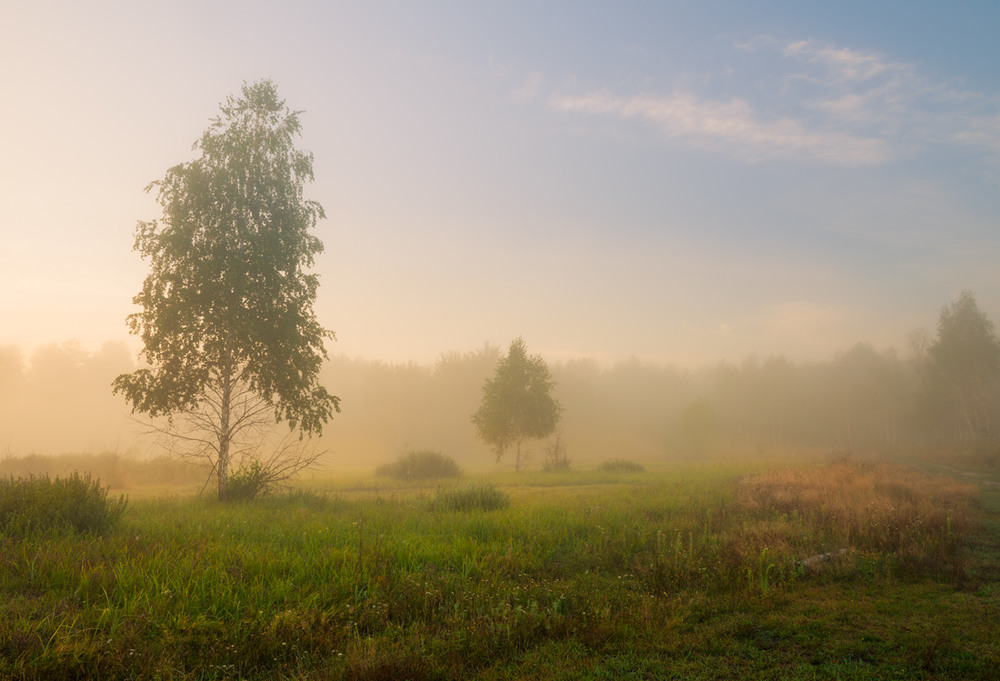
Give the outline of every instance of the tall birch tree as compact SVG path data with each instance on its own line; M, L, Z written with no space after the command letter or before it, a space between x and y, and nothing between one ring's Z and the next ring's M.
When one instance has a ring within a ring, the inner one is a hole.
M318 322L313 308L320 280L310 270L324 245L312 232L325 213L319 203L303 198L304 184L313 180L313 157L294 146L300 131L299 113L287 107L270 80L243 85L240 97L230 96L194 147L198 158L169 168L164 178L149 185L162 209L162 219L138 223L133 247L151 267L140 292L132 300L140 309L128 317L129 330L143 341L140 357L148 366L115 378L113 391L124 396L135 412L166 421L166 429L188 456L204 456L214 468L220 500L226 498L233 457L250 457L256 471L280 478L314 462L315 456L292 453L286 442L267 452L261 450L265 432L282 422L300 440L317 434L339 408L339 400L318 383L318 373L327 354L323 341L334 336Z

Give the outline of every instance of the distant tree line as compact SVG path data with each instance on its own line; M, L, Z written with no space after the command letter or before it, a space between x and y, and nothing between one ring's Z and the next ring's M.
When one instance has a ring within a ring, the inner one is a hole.
M559 430L570 457L581 465L616 458L643 460L704 457L718 451L738 454L802 449L868 452L919 447L974 453L996 463L1000 425L1000 347L992 321L979 308L972 293L964 293L943 308L935 334L913 340L905 354L860 343L825 361L793 362L782 356L756 357L690 370L630 359L605 367L588 358L550 364L554 398L562 408ZM494 376L503 349L486 344L469 352L446 352L433 364L385 362L334 355L321 368L320 383L336 386L343 399L343 414L323 432L324 446L332 451L331 467L357 463L370 466L390 461L410 449L435 449L459 460L462 464L480 466L492 462L496 453L478 439L469 415L480 405L486 380ZM45 346L27 358L15 348L0 348L0 448L16 453L80 451L135 444L121 404L107 393L108 381L134 367L125 345L110 344L93 353L70 344ZM541 466L545 443L531 443L524 454L526 467Z
M605 368L589 358L551 364L552 395L561 407L560 434L573 459L598 462L612 456L642 459L704 457L715 453L762 453L796 449L867 452L919 447L979 453L984 460L1000 463L1000 345L993 324L966 291L942 310L935 337L924 339L916 334L905 357L892 348L880 350L861 342L828 360L794 363L780 354L689 370L630 359ZM372 451L387 459L408 447L430 446L471 461L484 461L489 454L467 423L468 408L479 403L484 383L494 376L502 350L488 345L473 352L444 354L435 365L391 364L334 357L325 370L343 386L347 407L345 418L330 429L339 449ZM543 448L536 446L533 455L537 465Z

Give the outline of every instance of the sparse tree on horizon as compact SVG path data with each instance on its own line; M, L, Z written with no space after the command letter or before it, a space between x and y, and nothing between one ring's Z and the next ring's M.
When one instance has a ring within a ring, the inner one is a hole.
M515 471L521 471L522 445L525 439L540 439L552 434L558 424L562 409L551 394L554 384L546 362L539 355L528 356L524 340L520 337L511 342L507 355L500 358L493 378L488 379L484 385L481 406L472 416L472 421L481 440L494 449L498 463L511 446L516 450Z
M925 409L943 410L961 439L981 443L995 443L1000 423L1000 343L993 322L980 310L972 293L966 290L961 292L957 300L943 308L940 315L937 338L927 347L924 402Z
M150 366L116 377L112 388L132 405L132 410L167 424L154 427L171 438L185 455L205 458L213 467L220 499L225 499L232 463L241 461L259 475L262 467L271 478L282 479L315 462L317 454L303 446L339 409L339 400L318 383L318 373L327 355L323 340L334 336L320 325L313 311L319 280L308 271L324 244L310 232L325 214L320 204L303 198L303 184L313 179L312 156L295 148L294 140L300 133L299 114L288 109L269 80L242 87L242 97L230 97L220 106L221 112L194 146L201 156L170 168L162 180L151 183L163 212L162 219L138 223L134 247L151 266L140 292L132 301L141 309L128 317L129 330L144 342L140 357ZM303 447L289 445L289 438L279 437L277 446L267 445L269 433L282 421Z

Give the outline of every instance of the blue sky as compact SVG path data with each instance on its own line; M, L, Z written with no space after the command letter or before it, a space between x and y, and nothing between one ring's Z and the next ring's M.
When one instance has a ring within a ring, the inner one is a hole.
M313 3L175 2L152 8L139 3L39 3L7 3L0 27L0 72L5 93L0 138L0 344L36 345L78 338L86 347L128 338L124 323L147 266L130 250L136 221L159 216L144 186L184 159L222 100L247 81L271 77L292 108L304 111L301 146L315 153L316 180L306 192L326 207L318 314L340 338L331 351L394 361L433 361L440 353L525 337L530 349L555 360L588 356L607 363L629 357L694 365L781 352L794 359L823 359L862 340L905 351L908 333L920 327L932 333L940 307L968 288L994 320L1000 311L1000 136L999 3L964 3L526 3Z

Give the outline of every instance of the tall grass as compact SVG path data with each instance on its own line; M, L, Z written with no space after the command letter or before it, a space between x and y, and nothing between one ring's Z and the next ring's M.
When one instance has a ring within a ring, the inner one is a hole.
M976 487L947 478L932 477L904 467L842 459L818 469L777 471L744 479L739 486L734 508L761 521L772 520L770 539L773 545L784 548L795 545L798 533L792 528L809 527L814 551L848 548L891 555L904 571L917 572L932 567L941 570L953 569L959 539L971 532L974 522L970 500L976 496Z
M488 511L505 509L511 501L507 494L492 484L472 484L464 487L451 489L439 489L430 504L431 508L437 510L466 511L479 510Z
M103 532L111 529L124 512L127 503L123 495L116 500L108 497L108 490L88 474L83 476L75 472L69 476L51 478L47 475L0 479L0 529L6 533L23 534L68 528L82 532Z
M222 505L206 499L162 499L134 502L118 531L103 537L84 535L0 535L0 553L7 561L0 578L0 678L470 678L550 646L578 646L595 653L627 649L652 632L666 642L688 618L695 621L720 603L751 603L825 578L798 568L800 559L832 548L853 547L826 574L870 584L899 575L956 568L959 550L918 549L917 542L956 547L972 528L972 489L900 470L841 461L820 470L764 473L733 481L733 473L644 475L641 480L583 488L492 487L510 503L490 513L443 513L418 492L388 499L329 497L313 493L275 495L251 505ZM884 558L877 574L869 569L873 551Z

